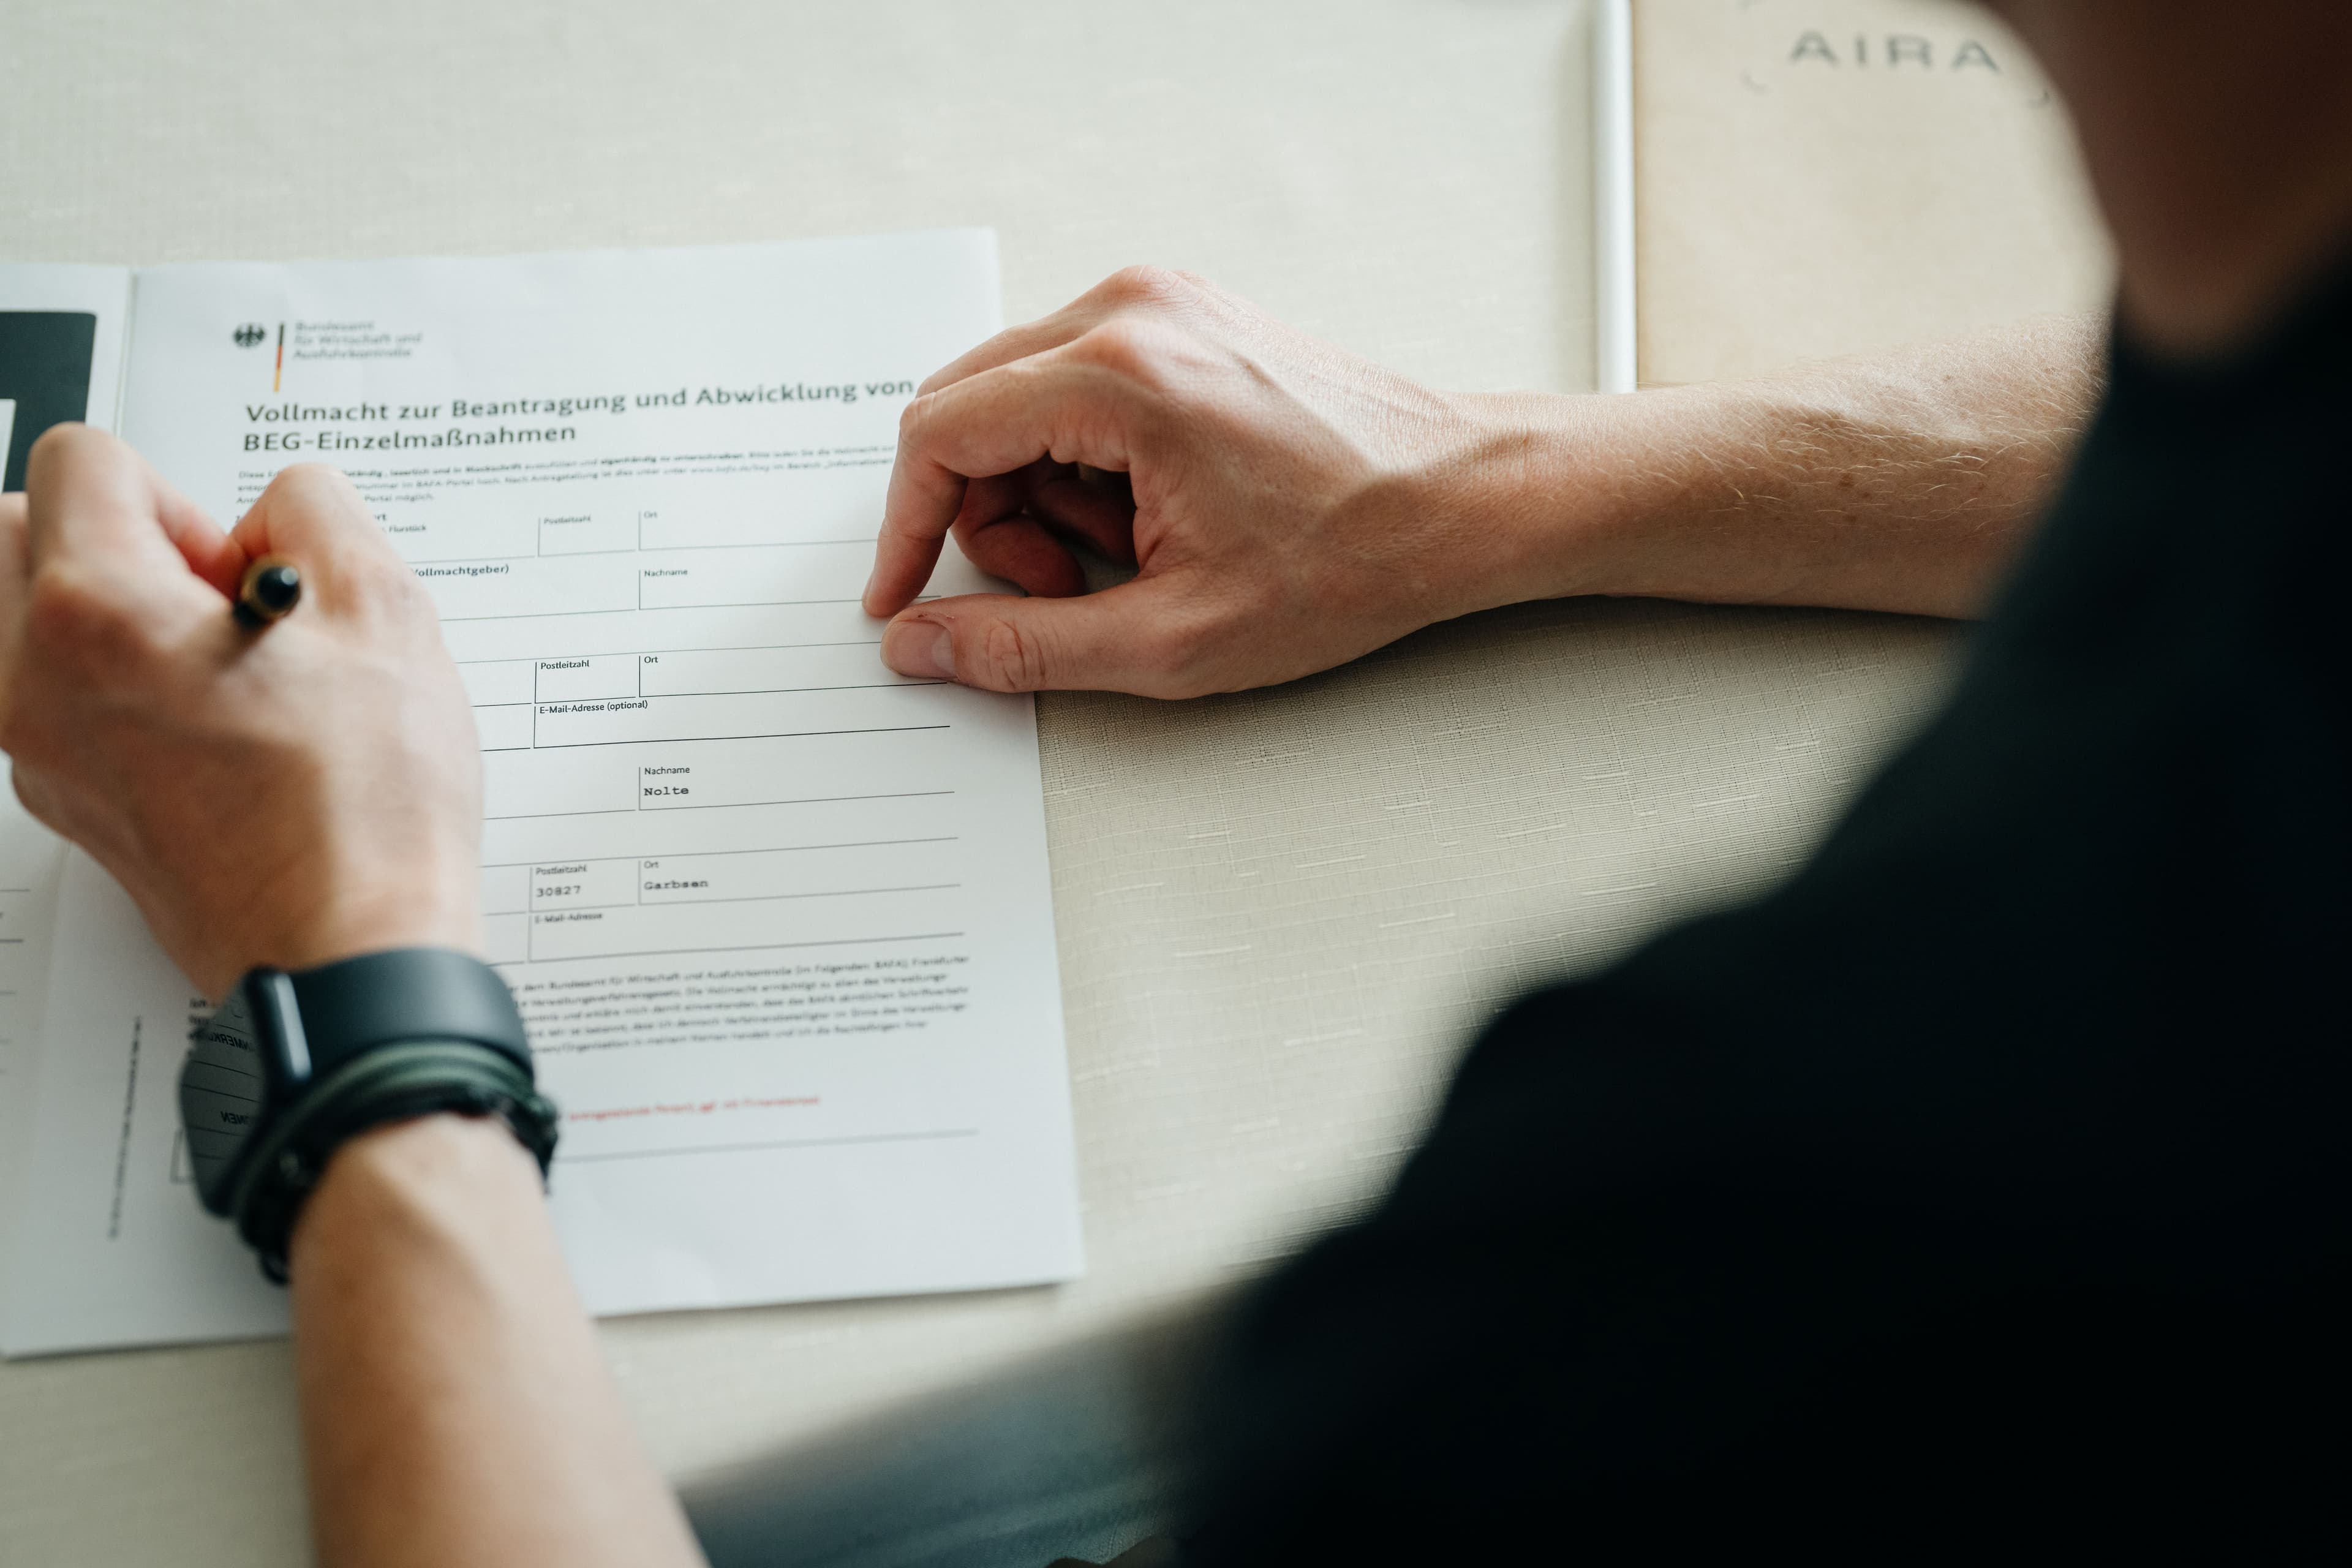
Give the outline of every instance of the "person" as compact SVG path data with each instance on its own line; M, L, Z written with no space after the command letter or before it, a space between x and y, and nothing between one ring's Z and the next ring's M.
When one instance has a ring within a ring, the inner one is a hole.
M2047 324L1741 384L1608 399L1444 395L1361 363L1191 278L1137 270L949 365L908 407L868 595L891 666L1004 691L1091 686L1173 698L1295 678L1482 605L1549 595L1633 594L1986 616L1950 701L1781 890L1664 934L1609 973L1533 994L1486 1031L1383 1203L1256 1287L1206 1351L1171 1554L1198 1563L1410 1560L1529 1549L1658 1556L1705 1540L1916 1554L2051 1543L2122 1552L2336 1540L2347 1275L2347 1069L2337 994L2352 861L2352 727L2333 614L2347 561L2336 447L2352 400L2352 100L2335 80L2352 13L2249 0L2218 20L2187 0L2013 0L2002 7L2071 102L2121 266L2112 329ZM200 985L407 944L475 948L478 784L465 705L422 595L333 473L293 468L225 535L109 437L68 427L44 436L0 521L0 731L26 805L100 858ZM333 1155L292 1231L289 1285L314 1531L328 1564L690 1563L695 1534L631 1437L556 1254L533 1162L497 1121L445 1113L372 1130ZM247 647L221 606L246 561L295 555L313 585L301 614ZM1029 595L911 599L946 535ZM1003 1540L933 1533L920 1548L866 1516L862 1561L1002 1561ZM1131 582L1086 594L1070 541L1138 566Z

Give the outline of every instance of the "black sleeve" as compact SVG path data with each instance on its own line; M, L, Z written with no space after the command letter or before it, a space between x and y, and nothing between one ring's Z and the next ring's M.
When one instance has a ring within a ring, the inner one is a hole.
M2198 368L2149 361L2118 342L2105 408L1941 715L1875 780L1805 870L1759 903L1675 930L1609 973L1530 997L1486 1031L1396 1187L1364 1223L1323 1240L1255 1291L1233 1322L1208 1402L1192 1553L1205 1564L1664 1554L1678 1544L1806 1543L1884 1558L2049 1544L2241 1557L2345 1536L2352 1290L2352 1041L2342 984L2352 942L2352 664L2339 629L2352 532L2332 453L2351 414L2352 262L2263 347Z
M2075 1538L2109 1548L2223 1519L2259 1538L2336 1495L2342 1374L2326 1369L2348 1297L2342 1250L2233 1268L2225 1226L2181 1234L2034 1131L2035 1114L1984 1114L2008 1090L2050 1094L2052 1075L1942 1071L1913 1059L1894 1071L1750 1049L1619 982L1555 990L1523 1003L1487 1033L1390 1200L1368 1222L1326 1239L1254 1296L1231 1331L1201 1450L1208 1466L1191 1558L1203 1563L1454 1561L1490 1552L1656 1555L1675 1546L1750 1547L1772 1539L1900 1553ZM2085 1163L2119 1151L2094 1134L2076 1151Z

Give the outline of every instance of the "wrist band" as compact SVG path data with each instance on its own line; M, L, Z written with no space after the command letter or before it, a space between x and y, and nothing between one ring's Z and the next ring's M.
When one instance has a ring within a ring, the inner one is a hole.
M337 1148L372 1127L440 1111L498 1116L547 1173L557 1141L558 1110L537 1089L527 1038L510 994L495 971L465 953L420 947L364 955L299 973L266 968L250 972L215 1016L194 1032L180 1087L182 1113L201 1202L209 1212L233 1220L270 1279L284 1280L288 1241L301 1205Z

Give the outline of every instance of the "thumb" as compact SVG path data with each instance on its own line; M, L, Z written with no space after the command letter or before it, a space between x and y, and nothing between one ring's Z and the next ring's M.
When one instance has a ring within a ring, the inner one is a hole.
M341 609L376 602L389 589L413 582L413 573L400 558L350 479L331 467L309 462L282 468L232 531L231 537L247 561L271 554L288 554L304 571L306 591L315 593L322 603Z
M1201 683L1187 617L1178 613L1166 584L1141 578L1093 594L1055 599L974 594L920 603L896 616L886 631L881 648L884 662L902 676L946 680L998 692L1022 692L1046 689L1100 689L1158 697L1191 697L1209 689Z

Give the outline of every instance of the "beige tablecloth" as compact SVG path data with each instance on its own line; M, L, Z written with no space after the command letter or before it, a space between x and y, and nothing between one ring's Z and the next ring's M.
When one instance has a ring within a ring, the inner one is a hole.
M1039 314L1127 261L1193 268L1355 349L1442 384L1583 389L1591 367L1584 11L1574 0L870 0L838 5L613 1L9 4L0 26L0 259L154 260L376 255L731 241L973 223L1001 231L1009 315ZM1436 629L1349 669L1279 690L1176 706L1091 696L1044 701L1045 763L1090 1263L1085 1280L1054 1289L609 1321L603 1337L627 1398L663 1465L687 1477L1030 1352L1231 1283L1366 1199L1410 1142L1468 1027L1527 982L1605 959L1675 911L1741 895L1793 863L1888 743L1931 701L1949 638L1935 626L1867 617L1580 602L1522 608ZM271 1342L0 1366L0 1562L299 1563L305 1551L287 1348Z

